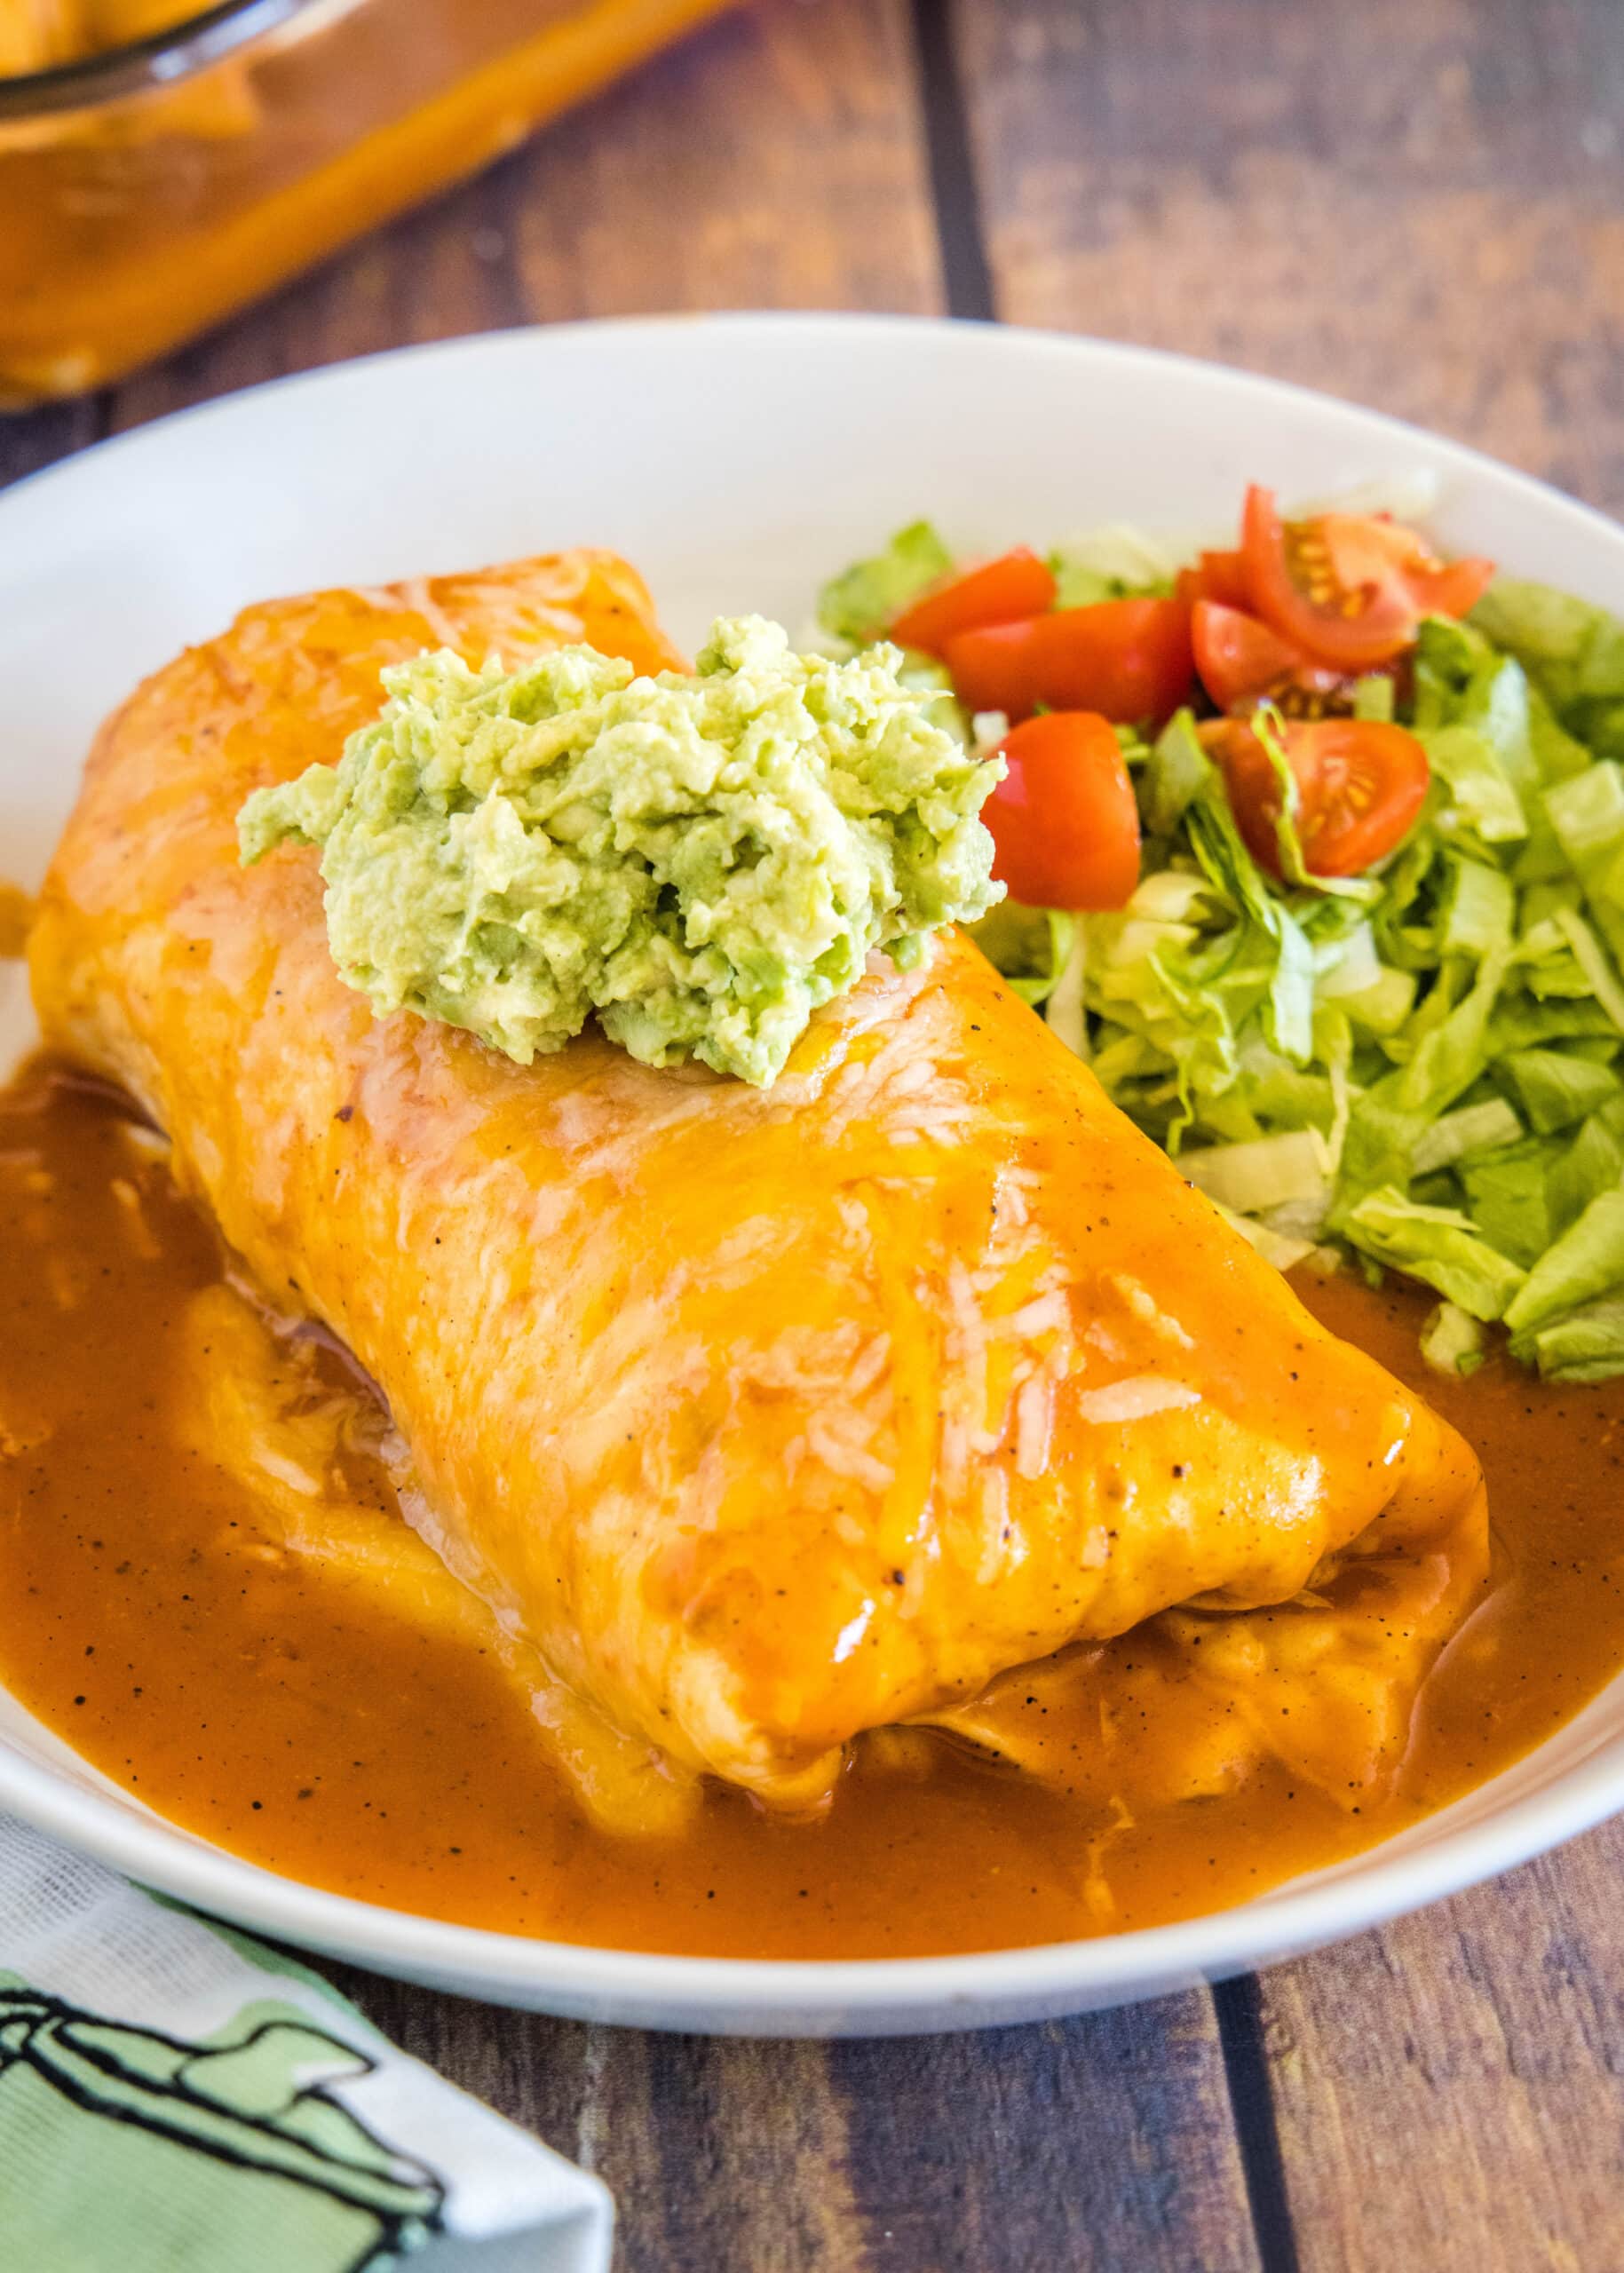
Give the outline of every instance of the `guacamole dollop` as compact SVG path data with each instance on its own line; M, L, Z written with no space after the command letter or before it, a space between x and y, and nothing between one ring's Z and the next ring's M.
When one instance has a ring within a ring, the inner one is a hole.
M1002 766L971 757L924 696L900 683L898 651L877 646L845 661L795 653L780 627L750 616L717 622L693 673L636 677L630 664L575 645L508 673L494 660L477 671L449 652L428 653L382 673L387 699L377 720L352 735L339 761L251 796L238 816L242 859L251 865L285 840L321 846L329 941L338 972L383 1014L407 1008L468 1029L521 1064L564 1046L595 1012L606 1032L639 1061L659 1065L693 1057L757 1085L773 1080L814 1010L856 983L875 947L908 967L933 927L978 917L1002 892L990 879L992 841L978 815Z

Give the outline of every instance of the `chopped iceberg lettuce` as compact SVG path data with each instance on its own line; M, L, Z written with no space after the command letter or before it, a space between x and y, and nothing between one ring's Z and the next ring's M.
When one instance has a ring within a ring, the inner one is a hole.
M1425 1334L1430 1358L1458 1373L1484 1361L1485 1323L1504 1319L1513 1353L1553 1378L1586 1381L1624 1371L1624 623L1603 607L1538 584L1501 577L1464 622L1425 619L1406 672L1372 674L1348 690L1354 715L1406 725L1427 750L1432 786L1415 827L1398 851L1362 878L1317 878L1305 868L1295 824L1297 794L1277 717L1265 706L1252 719L1281 786L1275 875L1251 857L1190 710L1176 715L1151 746L1122 734L1145 832L1141 882L1126 909L1083 917L1004 905L977 927L984 950L1093 1069L1112 1097L1282 1268L1326 1245L1370 1272L1391 1267L1443 1295ZM1114 527L1051 553L1063 606L1163 590L1193 551ZM948 564L941 540L923 522L825 590L825 626L860 637Z
M897 533L881 554L859 561L826 584L819 596L817 613L820 626L833 637L860 646L883 636L892 620L923 590L952 570L955 559L932 523L921 519Z

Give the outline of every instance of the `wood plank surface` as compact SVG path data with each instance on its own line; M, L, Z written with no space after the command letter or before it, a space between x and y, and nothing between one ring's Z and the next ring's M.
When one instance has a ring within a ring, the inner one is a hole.
M1248 2273L1258 2265L1212 2002L1200 1993L1047 2026L941 2037L830 2044L735 2041L590 2028L511 2014L333 1967L325 1968L395 2040L603 2175L620 2205L620 2273Z
M998 313L1007 321L1095 332L1243 364L1345 395L1462 438L1602 504L1624 505L1624 14L1613 0L1367 0L1351 6L1254 0L953 0Z
M1266 1974L1260 1984L1264 2039L1290 2215L1303 2273L1335 2273L1363 2267L1424 2267L1428 2273L1613 2273L1624 2261L1624 1831L1617 1823L1501 1881L1341 1948Z
M100 439L104 431L102 405L93 400L82 399L73 403L54 405L24 416L9 416L0 412L0 489Z
M983 313L1170 345L1302 379L1456 433L1615 509L1624 505L1624 12L1611 0L1368 0L1361 9L1241 0L761 0L645 70L494 169L106 399L0 423L0 483L159 412L273 375L397 344L514 323L666 308L829 305ZM974 2037L830 2046L727 2043L555 2024L332 1968L397 2040L605 2176L619 2198L623 2273L1050 2273L1398 2269L1616 2273L1624 2264L1624 1936L1617 1898L1624 1833L1610 1830L1438 1911L1240 1985L1064 2024Z

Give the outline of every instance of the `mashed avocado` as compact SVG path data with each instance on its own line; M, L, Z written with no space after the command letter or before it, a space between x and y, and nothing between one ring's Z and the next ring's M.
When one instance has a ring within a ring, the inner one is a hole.
M340 761L251 796L238 819L245 865L287 840L321 845L329 945L339 973L383 1014L406 1007L468 1029L522 1064L564 1045L596 1010L607 1034L646 1064L694 1057L759 1085L773 1080L813 1010L853 985L876 946L907 967L931 928L981 915L1002 891L989 881L992 840L977 817L1002 766L973 759L898 676L900 656L883 646L844 661L795 654L779 627L749 617L717 622L693 675L646 677L582 645L557 651L511 675L493 661L476 672L446 650L385 670L382 715L350 738Z

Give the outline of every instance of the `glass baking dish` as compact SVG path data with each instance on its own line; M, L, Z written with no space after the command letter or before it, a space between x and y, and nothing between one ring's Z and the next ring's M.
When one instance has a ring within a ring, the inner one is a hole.
M534 127L728 0L229 0L177 26L114 49L0 80L0 408L14 408L101 385L175 345L403 207L512 147ZM177 12L148 0L120 0L136 23Z

